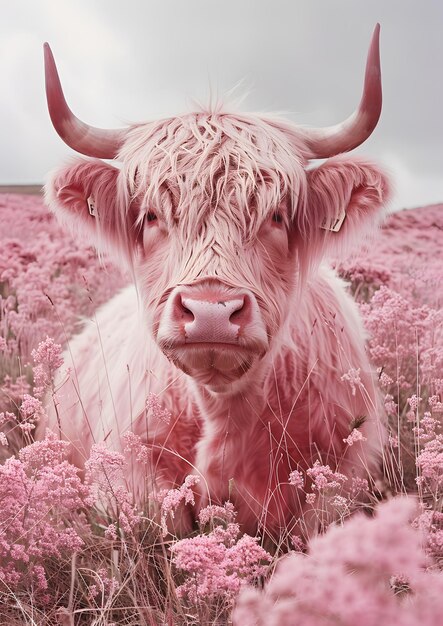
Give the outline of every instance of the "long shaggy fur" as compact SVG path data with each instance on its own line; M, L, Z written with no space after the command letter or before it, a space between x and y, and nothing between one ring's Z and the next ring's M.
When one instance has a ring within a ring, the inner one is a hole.
M361 476L376 466L384 437L379 401L364 347L364 333L355 307L340 280L321 261L330 251L344 250L358 235L372 228L389 193L387 179L377 167L360 159L337 157L324 162L318 169L308 171L302 131L282 120L202 111L192 114L131 128L119 156L121 170L95 160L80 160L54 174L45 189L49 205L63 221L124 261L133 273L136 284L119 293L68 346L74 372L70 380L60 381L59 408L62 435L73 442L73 460L81 466L94 442L105 441L114 448L121 448L120 436L129 429L140 435L151 450L149 469L135 463L128 476L140 502L148 493L180 483L189 472L202 475L200 505L232 499L237 507L244 530L254 532L259 526L276 539L282 528L292 529L307 505L288 479L291 470L308 468L317 459L351 475ZM205 290L209 279L223 293L245 288L257 303L268 338L267 349L251 361L250 368L219 393L177 367L160 349L155 339L177 286ZM145 400L153 391L173 416L167 425L146 410ZM342 441L357 422L367 440L349 447ZM354 391L340 379L351 369L360 369L361 384ZM347 218L338 234L323 229L343 209ZM86 198L93 196L98 215L90 216ZM56 416L51 414L51 427L58 428Z

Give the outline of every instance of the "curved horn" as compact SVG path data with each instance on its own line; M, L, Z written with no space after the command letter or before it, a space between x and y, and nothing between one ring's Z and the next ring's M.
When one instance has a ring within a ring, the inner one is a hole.
M366 66L363 94L358 109L342 123L329 127L317 129L308 129L304 131L307 138L306 144L311 154L309 158L327 158L353 149L360 145L371 135L377 124L380 116L382 105L381 71L380 67L379 40L380 26L377 22L370 44Z
M123 142L125 135L125 130L108 130L96 128L85 124L74 115L66 103L52 52L48 43L44 43L46 91L48 107L53 126L65 143L75 150L88 156L109 159L115 158Z

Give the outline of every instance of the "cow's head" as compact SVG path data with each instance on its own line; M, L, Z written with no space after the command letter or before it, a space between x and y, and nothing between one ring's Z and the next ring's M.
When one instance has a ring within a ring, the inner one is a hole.
M97 130L79 121L67 107L49 47L45 48L48 105L54 126L69 146L89 156L119 160L120 170L99 160L79 160L55 173L46 187L48 202L60 218L90 237L99 248L104 247L125 259L133 270L143 299L147 322L159 347L177 366L214 392L232 388L232 383L249 378L244 375L264 358L287 318L291 295L322 257L326 249L343 246L357 230L370 225L387 195L387 181L377 167L361 160L334 156L359 146L373 131L381 112L381 92L377 27L369 50L363 97L357 112L340 125L323 129L301 129L279 119L204 111L115 131ZM309 159L328 158L318 169L306 170Z

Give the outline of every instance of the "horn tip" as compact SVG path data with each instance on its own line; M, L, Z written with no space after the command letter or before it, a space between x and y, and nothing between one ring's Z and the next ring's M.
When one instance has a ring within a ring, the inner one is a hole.
M44 56L45 66L51 65L55 65L54 57L50 46L48 42L44 42L43 46Z
M381 76L380 61L380 25L378 22L375 27L373 35L371 40L368 54L367 63L368 67L376 68L376 74L379 81Z
M380 33L380 23L377 22L375 26L371 40L370 48L374 48L378 49L379 47Z

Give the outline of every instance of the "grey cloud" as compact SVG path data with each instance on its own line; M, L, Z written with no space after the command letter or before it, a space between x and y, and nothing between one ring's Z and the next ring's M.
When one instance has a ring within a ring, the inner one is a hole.
M322 126L343 120L356 106L360 98L366 52L375 22L382 23L381 44L384 97L383 117L373 136L357 152L385 162L398 177L396 206L443 201L442 109L443 87L441 78L443 5L438 1L384 0L265 0L166 0L161 3L153 0L95 0L41 0L37 3L18 0L3 7L0 28L0 71L4 87L0 104L2 148L0 159L0 183L41 182L46 172L72 153L59 139L49 123L44 97L41 43L51 41L70 106L84 120L103 127L178 113L192 108L192 98L208 103L210 93L219 98L242 80L238 93L248 92L241 110L284 111L294 122Z

